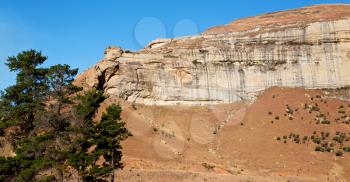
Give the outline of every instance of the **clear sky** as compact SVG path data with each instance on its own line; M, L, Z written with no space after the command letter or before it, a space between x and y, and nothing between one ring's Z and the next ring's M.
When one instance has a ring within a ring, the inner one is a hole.
M199 0L178 0L174 1L160 0L137 1L132 0L8 0L0 0L0 90L15 82L15 74L8 71L4 63L8 56L16 55L20 51L33 48L41 51L50 58L45 65L51 65L59 63L66 63L82 71L96 63L103 55L103 49L109 45L117 45L129 50L137 50L156 37L171 37L195 34L203 31L207 28L216 25L225 24L235 19L274 11L300 7L314 4L337 3L350 3L350 0L217 0L213 1Z

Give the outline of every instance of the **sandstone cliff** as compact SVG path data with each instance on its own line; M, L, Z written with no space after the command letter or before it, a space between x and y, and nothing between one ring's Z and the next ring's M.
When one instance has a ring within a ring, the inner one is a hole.
M85 88L96 87L103 90L108 94L123 98L127 101L146 104L168 105L177 104L205 104L226 103L253 98L256 93L272 86L289 87L320 88L333 88L350 86L350 5L318 5L298 9L273 13L237 20L227 25L210 28L201 35L169 39L157 39L138 52L132 52L116 47L110 47L106 49L104 58L93 67L78 76L76 82Z

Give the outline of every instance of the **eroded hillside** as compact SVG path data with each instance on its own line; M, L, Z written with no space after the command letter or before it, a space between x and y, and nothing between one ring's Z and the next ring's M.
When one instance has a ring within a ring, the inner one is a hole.
M350 111L350 102L338 98L344 95L348 95L349 90L307 90L300 88L280 88L274 87L262 93L254 103L239 103L210 106L156 106L134 105L111 99L104 104L120 102L124 105L123 117L134 136L128 139L123 145L125 169L117 172L120 181L126 180L137 181L163 181L167 180L188 181L290 181L350 181L350 165L349 161L350 153L343 150L344 147L350 147L350 127L349 123ZM334 139L338 132L347 134L341 145ZM317 146L323 146L327 143L331 151L316 151ZM329 123L318 122L319 114L324 114ZM320 144L316 143L312 136L320 138ZM296 142L294 135L299 135L300 140ZM341 156L336 155L337 151L343 151ZM328 137L322 138L328 133Z

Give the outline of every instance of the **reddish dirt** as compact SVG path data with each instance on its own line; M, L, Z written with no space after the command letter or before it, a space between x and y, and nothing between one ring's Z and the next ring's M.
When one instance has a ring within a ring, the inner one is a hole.
M191 107L175 106L148 106L138 105L134 107L129 103L111 98L102 104L100 112L110 103L120 102L123 107L122 117L130 131L135 135L123 142L123 148L125 168L117 172L117 180L140 181L283 181L350 181L350 153L344 153L342 157L337 157L334 152L316 152L314 143L309 141L304 144L297 144L288 139L286 144L281 141L277 141L275 137L287 135L292 132L298 134L311 136L314 131L320 132L325 131L330 132L332 136L336 131L350 133L350 125L333 120L339 117L339 106L344 105L344 112L350 116L350 102L334 98L334 91L276 88L271 88L262 93L254 103L238 103L206 107L202 106ZM316 112L309 113L309 109L303 109L304 103L311 104L317 104L321 112L325 114L332 124L315 124ZM294 111L293 120L289 120L288 116L284 116L288 104ZM343 145L350 145L350 141Z
M219 136L219 143L220 153L225 154L225 158L229 160L235 160L239 159L248 168L253 171L259 171L282 176L287 176L320 177L316 180L337 179L350 179L350 166L349 159L350 155L347 154L343 157L335 157L334 153L322 153L313 151L315 146L311 143L305 144L296 144L289 141L285 144L275 139L278 136L282 136L287 135L291 132L309 136L314 132L328 131L334 133L337 131L350 132L350 124L333 123L329 125L321 124L316 124L314 120L316 114L303 109L304 103L318 103L322 112L329 112L329 117L332 122L338 116L338 106L344 105L349 113L348 102L335 99L321 99L328 101L325 105L320 99L316 99L316 95L324 96L323 92L318 90L288 89L272 88L267 91L252 105L248 108L246 116L244 120L244 126L226 127L222 130ZM287 104L293 108L298 108L298 111L293 114L293 120L289 120L288 116L284 116ZM267 114L272 111L271 115ZM274 119L279 116L278 120ZM271 121L275 122L272 125Z
M276 31L276 29L280 29L282 25L285 26L292 25L296 25L301 26L310 23L314 22L329 21L345 18L350 16L350 4L326 4L324 5L317 5L301 8L284 11L275 12L252 17L244 18L236 20L226 25L218 26L213 27L206 30L203 34L217 34L231 32L238 32L251 30L259 27L262 32L267 31Z

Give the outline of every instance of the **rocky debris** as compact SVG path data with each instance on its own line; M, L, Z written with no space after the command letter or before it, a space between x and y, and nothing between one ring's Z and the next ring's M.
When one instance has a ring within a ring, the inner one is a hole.
M273 86L286 87L325 88L336 88L350 86L350 5L318 5L303 8L267 14L235 21L224 27L216 27L209 29L200 35L171 39L157 39L144 48L137 52L126 51L116 47L110 47L106 49L104 58L93 67L78 76L76 83L86 88L96 87L108 94L119 97L131 102L152 105L173 105L177 104L188 105L196 105L226 103L231 103L237 101L249 101L255 98L257 93Z

